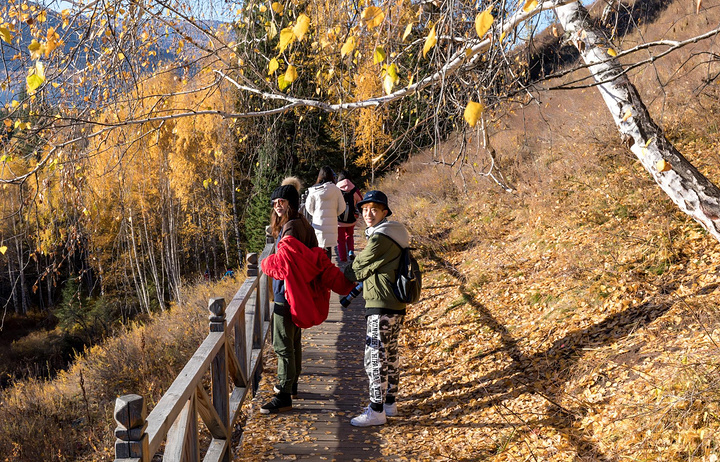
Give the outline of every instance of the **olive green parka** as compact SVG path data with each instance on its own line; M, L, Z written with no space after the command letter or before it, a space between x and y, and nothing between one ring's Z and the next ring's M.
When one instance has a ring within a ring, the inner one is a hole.
M351 280L363 282L363 297L366 302L366 315L381 314L406 314L406 304L398 301L393 292L393 286L396 280L401 248L409 246L410 237L404 226L399 222L384 220L375 226L366 229L367 245L356 257L352 264L347 266L344 271L346 277Z

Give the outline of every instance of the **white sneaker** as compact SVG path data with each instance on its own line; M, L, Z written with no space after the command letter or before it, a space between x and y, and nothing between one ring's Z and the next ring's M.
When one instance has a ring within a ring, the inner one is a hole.
M374 411L369 405L364 412L358 416L351 419L350 423L354 426L361 427L373 426L378 425L383 425L387 422L385 411L380 412Z
M384 406L384 410L386 417L394 417L398 415L397 404L395 401L394 403L390 404L385 403Z

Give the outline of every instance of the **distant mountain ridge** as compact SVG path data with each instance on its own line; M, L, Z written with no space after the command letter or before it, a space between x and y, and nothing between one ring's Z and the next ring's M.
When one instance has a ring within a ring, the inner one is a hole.
M98 56L103 54L103 47L107 45L107 39L96 36L92 38L86 37L87 29L81 25L73 28L62 27L63 19L61 13L48 9L46 13L46 28L54 28L60 36L63 44L48 57L42 56L40 58L44 65L47 79L57 85L45 87L43 96L51 100L60 96L54 87L70 85L79 87L78 98L82 99L86 95L82 90L82 83L73 81L85 68L95 60L94 55ZM31 60L29 47L34 40L44 41L45 37L36 38L32 36L29 22L22 22L19 28L20 39L18 40L16 31L10 44L0 40L0 51L5 56L14 56L21 55L22 59L0 60L0 80L7 83L0 91L0 103L6 105L24 95L28 70L36 61ZM202 43L208 40L204 33L193 24L185 23L181 25L181 33L155 20L157 24L147 24L150 30L166 30L165 34L155 36L156 42L142 57L148 61L148 66L143 67L143 72L152 72L163 63L190 58L188 49L193 47L184 47L180 53L174 52L180 40L188 38L196 43ZM211 31L217 30L228 23L215 20L204 20L197 22ZM74 18L76 24L83 19ZM60 65L64 69L59 73ZM70 57L69 61L61 61Z

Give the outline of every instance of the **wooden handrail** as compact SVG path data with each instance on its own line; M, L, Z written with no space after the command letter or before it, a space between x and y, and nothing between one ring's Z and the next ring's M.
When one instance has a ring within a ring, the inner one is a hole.
M227 306L222 298L209 299L210 332L148 416L144 397L134 394L117 397L114 414L116 422L115 462L149 462L165 442L163 458L165 462L199 461L201 452L197 418L202 419L210 434L211 439L203 460L231 462L232 458L232 431L250 387L255 393L260 378L263 349L271 325L270 288L268 277L259 270L259 263L272 252L272 243L269 239L258 262L258 254L249 254L247 258L247 278ZM211 393L206 392L204 381L209 372L211 380Z

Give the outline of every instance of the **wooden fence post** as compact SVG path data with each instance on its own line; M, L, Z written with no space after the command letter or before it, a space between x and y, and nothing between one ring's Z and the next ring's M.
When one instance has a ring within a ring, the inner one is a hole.
M225 341L212 362L212 396L213 406L217 412L225 429L227 444L227 449L221 459L223 461L230 462L230 452L231 432L229 424L229 383L227 359L227 341ZM209 301L210 318L210 332L225 332L226 321L225 312L226 305L224 298L214 298Z
M148 434L145 432L147 425L146 419L147 413L145 402L142 396L134 394L121 396L117 398L114 412L115 419L118 424L115 430L115 435L117 439L115 445L115 461L132 462L149 462L150 458L148 444Z

